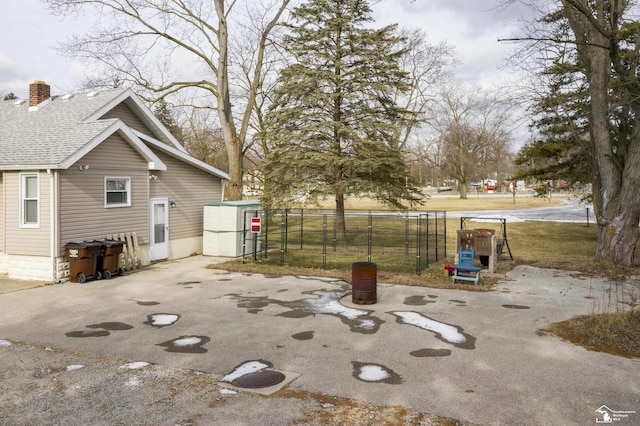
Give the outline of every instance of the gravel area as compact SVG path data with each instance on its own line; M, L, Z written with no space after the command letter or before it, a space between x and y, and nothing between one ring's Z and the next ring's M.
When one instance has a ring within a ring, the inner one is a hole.
M467 423L411 411L401 406L386 407L285 388L269 397L247 392L238 392L225 388L218 383L216 378L208 374L119 359L110 359L90 353L81 353L24 342L0 340L0 425L110 425L270 425L462 425Z

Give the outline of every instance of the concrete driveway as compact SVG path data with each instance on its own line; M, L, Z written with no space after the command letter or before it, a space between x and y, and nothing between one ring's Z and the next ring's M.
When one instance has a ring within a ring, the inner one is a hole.
M608 291L621 292L621 284L557 271L518 266L489 293L410 287L378 283L376 305L353 305L347 283L310 277L267 277L205 268L217 260L198 256L178 261L160 263L123 277L83 284L65 283L0 294L0 339L15 339L97 354L212 373L222 379L247 362L259 361L287 374L290 389L322 393L385 405L402 405L410 409L481 424L543 424L582 425L593 424L604 415L595 411L605 404L619 424L640 424L640 361L587 350L551 336L539 335L535 332L549 323L600 310Z

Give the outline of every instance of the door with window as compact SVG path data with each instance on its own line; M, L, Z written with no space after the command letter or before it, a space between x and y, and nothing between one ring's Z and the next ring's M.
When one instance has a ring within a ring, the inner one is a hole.
M168 207L169 201L165 198L156 198L150 200L150 221L151 225L150 234L150 261L165 259L168 258L169 223L168 218Z

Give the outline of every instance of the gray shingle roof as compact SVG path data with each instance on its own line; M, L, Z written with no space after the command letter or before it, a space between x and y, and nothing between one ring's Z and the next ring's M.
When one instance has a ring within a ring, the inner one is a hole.
M87 117L121 94L125 89L115 89L97 93L96 96L90 97L85 94L76 94L70 97L62 96L52 97L51 101L41 104L36 111L29 111L28 101L17 104L15 100L9 101L0 101L0 169L23 168L59 168L62 162L91 141L116 121L115 119L91 121L84 121Z
M186 150L162 125L153 114L130 89L115 89L87 94L78 94L54 97L38 106L37 110L31 110L27 101L0 101L0 170L54 169L67 167L115 131L122 131L133 144L138 152L149 161L153 169L162 170L166 167L153 152L149 146L159 149L176 158L222 179L228 180L229 176L224 172L189 155ZM144 135L130 128L117 119L100 119L103 115L122 101L126 102L151 131L154 135Z

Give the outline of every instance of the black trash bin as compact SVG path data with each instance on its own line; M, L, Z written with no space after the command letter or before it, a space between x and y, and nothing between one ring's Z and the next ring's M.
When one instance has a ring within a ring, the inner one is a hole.
M352 302L356 304L375 304L377 301L377 264L372 262L354 262L352 265Z
M69 261L70 282L83 283L88 280L100 279L101 275L96 274L97 259L100 254L100 244L89 241L82 241L78 242L70 242L65 245L66 255Z
M102 278L109 279L115 275L124 275L124 270L120 265L119 261L125 242L119 240L101 239L94 242L100 245L100 253L97 259L96 270L96 274L101 274Z

